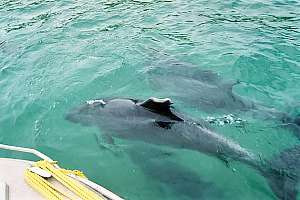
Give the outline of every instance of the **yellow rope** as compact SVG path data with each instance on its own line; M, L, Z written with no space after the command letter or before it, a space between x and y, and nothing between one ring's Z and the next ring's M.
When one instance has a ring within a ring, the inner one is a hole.
M55 200L61 200L63 199L59 193L53 188L49 185L47 184L48 182L38 175L29 171L30 170L26 170L25 173L25 179L29 185L30 185L44 196L48 199Z
M67 170L59 168L54 166L57 162L50 162L43 160L45 161L39 161L34 164L34 166L38 167L48 172L58 181L63 185L74 193L83 200L105 200L104 196L99 195L92 191L87 188L78 182L66 175L69 174L73 174L82 177L86 178L83 173L77 170ZM29 185L30 185L35 189L40 192L43 196L50 200L62 200L66 199L75 200L74 198L67 193L59 189L42 177L34 173L27 169L25 172L25 179Z

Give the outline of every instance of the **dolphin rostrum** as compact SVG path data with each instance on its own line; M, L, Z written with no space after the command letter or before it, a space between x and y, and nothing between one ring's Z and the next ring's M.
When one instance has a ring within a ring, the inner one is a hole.
M140 101L135 99L121 98L113 98L109 99L100 99L88 101L84 104L71 110L66 116L67 120L89 126L98 126L107 137L113 142L113 138L119 138L129 140L141 141L147 143L158 145L164 145L177 148L192 150L207 154L218 158L225 162L234 161L238 161L254 168L266 177L272 189L279 199L295 200L297 192L295 189L300 172L299 168L300 164L300 148L297 146L282 153L272 161L264 161L258 156L231 140L215 132L203 121L195 121L184 116L174 110L171 106L172 102L169 98L164 99L150 98L145 101ZM282 174L282 169L287 169L289 176ZM291 154L285 152L293 152Z

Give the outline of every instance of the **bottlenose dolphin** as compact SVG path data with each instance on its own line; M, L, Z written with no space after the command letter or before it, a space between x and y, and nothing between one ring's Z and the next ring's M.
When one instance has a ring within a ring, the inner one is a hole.
M169 61L155 63L144 71L141 77L146 80L150 87L160 95L167 96L177 101L181 101L190 106L198 109L209 114L230 114L245 115L245 113L262 119L272 119L278 124L291 129L296 137L300 138L300 116L292 116L288 113L279 111L273 108L264 105L258 102L254 102L239 95L233 91L233 88L241 82L239 81L225 80L216 73L210 70L199 69L198 67L188 63L169 60Z
M125 149L125 151L129 156L130 158L138 167L144 174L147 178L156 181L158 185L169 190L180 199L190 200L201 199L224 199L224 193L216 185L211 182L204 180L199 174L195 172L183 165L179 163L172 161L173 155L172 153L164 151L152 145L138 144L134 144ZM154 198L157 199L166 199L162 195L161 198Z
M272 162L266 161L233 141L213 131L205 121L195 121L175 111L171 106L172 103L170 99L164 99L150 98L145 101L123 98L114 98L110 99L101 99L91 100L78 107L71 110L66 116L67 120L84 125L99 127L112 142L114 137L129 140L133 140L158 145L165 145L175 148L192 150L207 154L218 158L226 162L232 161L238 161L254 168L268 179L270 186L279 199L284 199L295 200L297 192L295 188L299 176L300 156L300 147L295 147L285 152L293 152L292 154L286 153L282 153L279 157L275 157L276 162ZM288 170L288 173L282 173L282 169Z

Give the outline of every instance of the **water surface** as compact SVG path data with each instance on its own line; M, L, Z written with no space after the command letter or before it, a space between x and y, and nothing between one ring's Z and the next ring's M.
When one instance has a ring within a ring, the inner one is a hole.
M234 88L235 92L248 99L258 101L282 111L294 114L299 113L300 97L299 83L300 79L300 3L296 1L207 1L194 0L190 1L176 0L120 1L24 0L2 0L0 7L0 143L30 147L40 150L61 163L65 167L82 169L92 179L130 200L171 199L185 200L198 199L276 199L265 179L254 170L238 163L232 163L229 168L219 160L196 152L179 150L161 147L167 153L160 156L153 154L152 147L146 148L132 159L128 154L135 144L129 141L117 140L112 152L99 147L95 136L102 131L92 127L83 127L66 121L63 116L70 108L90 99L106 96L118 96L135 97L141 99L158 94L164 97L168 97L168 92L155 91L146 80L146 72L149 66L156 67L170 59L190 63L201 69L210 69L226 79L240 80L244 83ZM286 148L299 143L290 131L279 128L271 121L265 121L247 116L238 116L247 121L241 126L231 125L215 127L219 133L231 138L243 146L266 157L270 157ZM196 108L191 108L185 104L175 102L175 107L196 118L205 118L210 116ZM25 158L25 155L1 152L1 155Z

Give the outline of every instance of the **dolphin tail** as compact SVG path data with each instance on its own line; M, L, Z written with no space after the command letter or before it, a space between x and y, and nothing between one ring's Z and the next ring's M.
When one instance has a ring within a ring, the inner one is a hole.
M293 147L285 150L278 155L273 158L270 162L266 162L264 167L262 166L259 170L262 174L267 180L270 187L277 197L281 200L297 200L297 189L296 189L300 176L300 145L297 146Z

